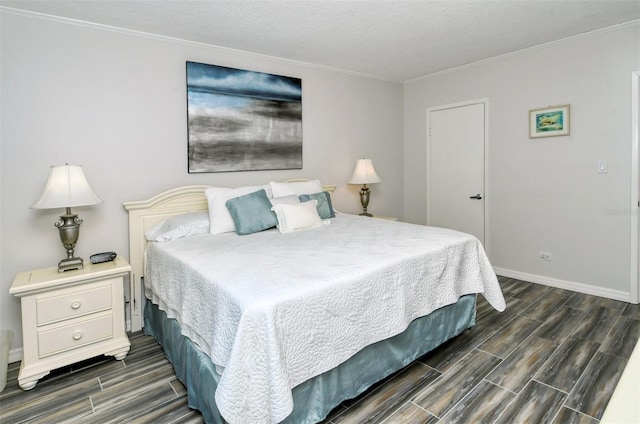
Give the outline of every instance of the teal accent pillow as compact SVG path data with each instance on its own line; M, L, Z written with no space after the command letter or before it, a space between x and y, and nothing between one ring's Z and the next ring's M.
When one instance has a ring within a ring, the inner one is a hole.
M335 213L333 209L330 195L327 191L311 194L304 194L298 196L301 202L305 202L311 200L317 200L317 208L319 216L323 219L326 219L335 217Z
M264 189L227 200L226 206L235 224L237 235L246 235L262 231L276 226L278 222L276 214L271 210L272 205L267 196L266 191Z

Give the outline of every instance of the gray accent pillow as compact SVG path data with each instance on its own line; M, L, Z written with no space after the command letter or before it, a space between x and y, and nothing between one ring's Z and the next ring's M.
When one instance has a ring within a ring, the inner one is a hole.
M317 200L317 208L319 216L323 219L326 219L335 217L335 213L333 209L330 194L325 191L317 193L309 194L304 194L298 196L301 202L305 202L311 200Z
M235 224L237 235L246 235L258 232L274 227L278 223L276 214L271 210L272 205L264 189L258 191L230 199L226 201L226 206Z

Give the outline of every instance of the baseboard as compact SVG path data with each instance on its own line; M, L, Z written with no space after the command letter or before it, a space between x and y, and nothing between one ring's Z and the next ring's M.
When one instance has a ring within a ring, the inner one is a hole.
M614 290L576 282L557 279L549 277L521 272L498 267L494 267L494 271L498 275L553 287L577 292L631 303L631 293Z

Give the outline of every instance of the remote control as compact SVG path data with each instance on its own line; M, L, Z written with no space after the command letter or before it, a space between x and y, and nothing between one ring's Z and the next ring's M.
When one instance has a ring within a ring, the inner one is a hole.
M90 256L90 259L93 264L103 263L104 262L112 261L116 258L117 254L114 252L104 252L102 253L98 253Z

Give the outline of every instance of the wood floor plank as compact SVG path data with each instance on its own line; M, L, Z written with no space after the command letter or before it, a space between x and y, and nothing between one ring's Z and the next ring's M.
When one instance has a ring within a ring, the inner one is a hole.
M116 404L126 401L128 398L137 396L150 390L158 386L166 386L166 389L171 391L171 394L175 397L175 392L169 383L176 376L170 364L166 364L154 369L150 369L146 372L135 377L121 382L97 393L92 396L92 402L96 411L107 409Z
M605 307L613 310L622 311L626 304L625 302L620 301L597 296L588 295L583 293L573 292L570 298L567 302L566 305L573 308L586 311L589 310L593 310L598 307Z
M184 416L174 420L171 424L201 424L204 422L201 417L197 413L197 411L189 415L185 416ZM228 423L224 423L222 424L226 424ZM151 424L153 423L148 423Z
M486 315L491 313L494 309L488 301L482 296L476 296L476 324L480 316L486 316Z
M541 321L545 321L550 316L552 312L564 305L571 296L572 292L555 288L550 288L546 293L546 295L538 299L522 312L522 315L534 319Z
M550 423L560 410L567 395L562 392L542 384L535 381L530 381L525 387L509 405L495 422L497 424L532 423Z
M352 406L342 414L332 419L333 424L354 423L380 423L390 416L417 393L439 377L441 373L419 362L415 362L393 378L375 389L371 394Z
M478 349L499 357L503 359L513 352L516 348L540 326L543 322L521 316L517 316L508 324L499 329L484 342L478 346Z
M471 392L453 407L439 422L443 424L468 423L489 423L494 421L499 416L509 403L516 395L485 380L474 387Z
M65 370L63 375L59 376L54 374L60 370L56 370L49 375L39 381L35 388L28 391L22 390L18 385L17 378L7 382L6 388L0 395L0 403L3 409L9 408L18 403L28 402L35 398L42 397L58 391L75 384L76 380L69 381L71 376L70 372Z
M640 321L638 320L620 316L607 336L602 343L600 350L607 353L629 359L634 348L640 338Z
M496 330L500 329L518 316L519 316L520 312L527 309L532 304L513 297L506 300L507 307L503 312L499 312L492 308L482 313L478 310L477 319L478 323L486 327Z
M514 297L532 304L545 297L547 293L551 290L551 288L543 285L539 285L523 284L522 289L517 292L512 296Z
M100 409L96 408L94 414L83 418L81 422L86 424L93 423L117 424L147 416L167 401L175 399L175 393L167 382L160 385L154 386L143 391L139 391L132 393L126 393L122 396L110 399L110 402L102 404Z
M62 405L57 409L50 410L36 418L28 420L28 424L44 424L72 422L76 422L83 418L88 416L93 413L91 402L89 397L87 396L70 403Z
M566 337L570 335L582 320L586 314L585 311L565 306L562 306L553 312L541 326L536 330L534 334L540 337L559 342L563 341Z
M128 366L125 368L121 368L105 374L100 377L101 384L104 390L119 384L134 379L139 376L155 370L162 367L166 369L172 368L169 362L161 350L151 353L148 357L139 360L132 366Z
M131 346L129 353L124 359L125 364L128 366L137 361L157 352L162 352L161 346L157 344L154 338L148 336L141 333L139 333L130 338Z
M565 340L554 354L538 371L534 377L534 379L569 394L580 377L590 362L600 346L598 343L585 339L572 337Z
M505 298L506 299L516 296L523 291L527 290L527 287L531 284L528 284L520 280L512 278L500 276L499 275L498 279Z
M95 379L79 382L56 391L51 391L43 396L29 396L29 398L19 402L11 402L11 406L7 406L3 400L0 417L2 423L16 423L44 416L50 412L59 410L62 406L71 405L100 391L99 381Z
M618 319L621 311L611 309L599 306L600 307L595 307L589 311L571 334L573 336L591 340L600 343L603 341Z
M403 405L392 415L386 420L385 420L383 424L392 424L396 423L411 424L434 424L438 421L436 417L411 402L408 402Z
M556 350L558 343L532 335L531 335L485 378L498 386L518 394L522 389L538 370Z
M147 423L162 424L170 424L181 421L185 419L192 419L195 411L188 406L186 396L180 396L165 402L142 416L130 420L131 424L143 424ZM202 417L198 417L200 421L202 421Z
M563 407L555 418L552 424L598 424L599 420L589 416L565 407Z
M627 303L623 309L621 315L632 319L640 320L640 304L631 304Z
M586 414L599 420L602 416L607 405L619 380L627 361L619 356L611 355L601 352L597 352L577 383L566 403L567 407Z
M452 408L469 392L478 384L500 363L500 359L479 350L474 350L422 391L415 396L411 401L438 417L442 417Z
M461 335L447 342L433 351L428 353L419 359L419 361L441 372L444 372L457 363L461 359L495 333L495 331L477 324L473 328L465 330Z
M184 396L186 396L187 392L187 390L185 386L176 378L177 379L172 379L169 383L172 387L173 389L179 397Z

